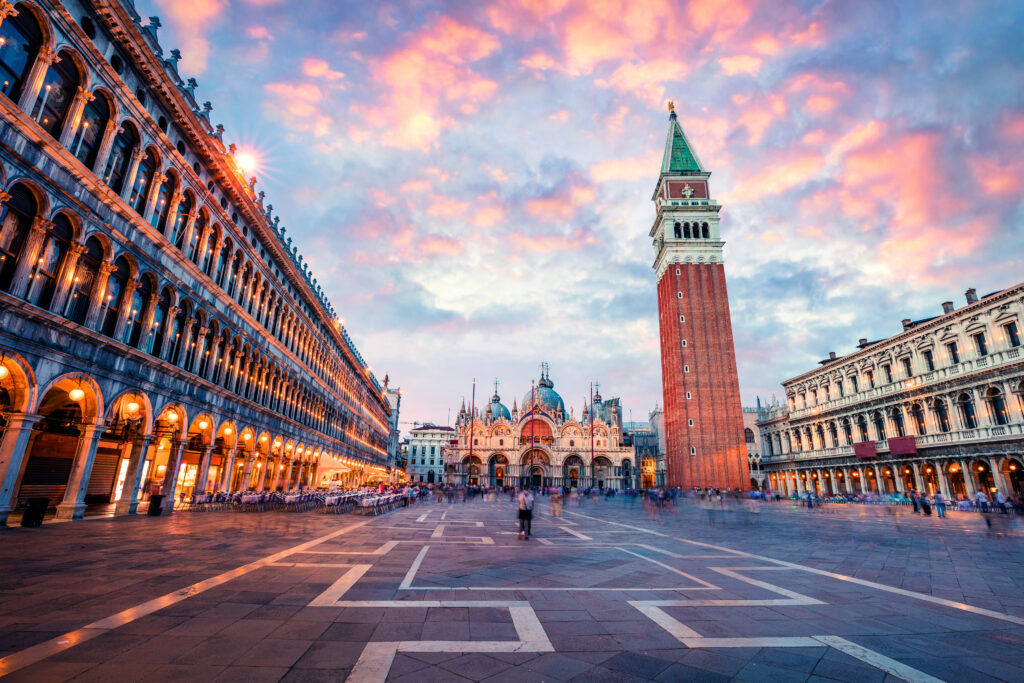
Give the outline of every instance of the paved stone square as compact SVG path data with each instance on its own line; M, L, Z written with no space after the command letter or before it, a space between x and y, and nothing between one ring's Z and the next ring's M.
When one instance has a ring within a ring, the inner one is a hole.
M1024 548L1005 517L989 528L980 515L960 513L943 520L855 505L811 511L784 503L721 513L686 505L653 521L622 499L566 508L561 518L552 518L545 499L540 497L531 540L518 540L511 503L419 504L374 518L303 513L176 513L169 518L129 517L0 529L0 675L11 681L120 680L511 680L516 681L629 680L1024 680Z

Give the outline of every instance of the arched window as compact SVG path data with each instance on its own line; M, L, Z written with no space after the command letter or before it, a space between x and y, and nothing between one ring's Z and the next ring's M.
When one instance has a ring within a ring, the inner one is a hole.
M212 377L209 379L215 384L219 384L224 366L225 358L225 353L227 346L227 337L225 332L225 336L221 337L217 343L216 358L214 361Z
M842 423L845 442L846 445L851 445L853 441L852 425L848 419L844 419Z
M691 238L691 234L690 223L688 222L684 224L684 233L683 231L684 238L688 239Z
M966 429L975 429L978 425L975 409L973 401L969 395L965 393L959 396L957 401L960 411L963 424Z
M91 296L103 257L103 247L97 238L93 237L87 240L85 250L79 258L75 273L73 289L68 301L65 317L75 323L84 324L91 300Z
M177 181L174 173L168 173L165 179L161 184L158 193L155 209L153 215L150 219L150 224L162 233L165 230L168 218L171 200L177 188Z
M897 437L901 437L906 436L904 422L902 412L899 408L893 408L891 415Z
M59 60L50 65L44 78L44 83L38 104L33 106L30 113L52 137L59 137L65 120L81 80L74 58L70 52L65 50L59 53Z
M186 326L186 321L190 311L190 307L187 302L183 304L171 323L168 332L170 336L169 344L169 348L166 360L172 364L177 365L182 355L183 334Z
M119 310L124 298L127 283L130 276L130 267L125 257L119 257L115 262L115 267L108 278L107 288L103 305L103 314L100 332L107 336L113 336L117 323Z
M124 330L122 341L127 345L138 348L142 333L143 317L146 305L153 292L154 287L151 276L142 277L138 286L132 294L128 314L127 323Z
M169 317L169 310L171 306L172 298L171 289L164 289L162 293L154 314L152 329L153 333L150 337L149 347L147 350L150 354L158 357L162 348L166 333L167 322Z
M132 189L129 198L129 204L141 215L143 214L151 186L158 167L158 161L153 150L148 149L139 164Z
M987 402L994 422L998 425L1006 425L1009 421L1009 416L1007 406L1002 394L999 389L992 387L987 393Z
M933 408L941 432L949 432L951 428L948 411L944 401L940 399L935 401Z
M232 255L233 246L231 240L227 239L221 249L217 266L216 271L215 281L218 286L225 288L225 279L229 277L230 270L229 265Z
M238 251L235 255L232 262L227 279L225 290L229 296L234 297L235 293L235 289L237 285L242 262L242 252Z
M916 403L911 407L911 413L915 426L918 435L926 435L927 433L924 412L920 404Z
M754 432L749 428L745 428L744 431L745 443L754 443L755 439Z
M674 225L674 237L677 239L682 239L682 234L681 225L678 221Z
M859 433L860 433L860 438L862 442L871 440L869 436L867 422L864 416L860 415L857 420Z
M7 16L0 27L0 79L3 93L16 103L21 93L24 82L38 54L43 41L41 30L32 12L23 4L19 3L15 7L17 15Z
M835 422L830 422L828 427L829 431L830 439L830 443L833 448L839 446L837 428Z
M209 372L211 359L213 355L215 346L216 334L215 325L211 325L211 329L207 332L206 336L201 345L202 353L197 374L205 378Z
M122 126L121 132L116 135L113 141L110 157L107 162L104 172L104 181L115 193L120 193L131 161L131 156L138 145L139 139L134 126L126 121Z
M183 368L189 371L194 371L196 358L196 355L199 351L202 340L200 336L200 331L202 324L200 316L196 316L193 320L190 330L188 346L185 350Z
M49 309L55 292L58 276L72 242L74 230L67 216L63 214L58 214L44 236L37 261L33 266L26 299L30 302L42 308Z
M10 190L11 197L1 209L2 213L2 221L0 221L0 290L9 291L12 281L32 224L38 210L38 205L35 197L25 185L17 184Z
M184 253L184 248L185 228L189 217L193 208L193 200L191 192L186 191L178 205L174 221L174 225L172 231L171 241L178 249Z
M94 92L94 100L85 104L80 125L71 145L72 152L87 168L92 168L95 163L97 154L110 117L111 109L110 100L103 92Z
M194 263L198 264L200 257L199 248L202 236L207 228L207 220L205 212L201 210L196 218L187 249L187 257Z
M705 240L709 238L709 226L706 222L701 225L702 236Z

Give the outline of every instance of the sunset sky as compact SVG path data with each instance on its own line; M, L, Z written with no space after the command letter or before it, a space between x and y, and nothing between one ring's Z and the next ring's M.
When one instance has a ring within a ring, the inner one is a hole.
M983 294L1024 281L1024 2L932 2L572 1L345 3L330 0L135 0L141 15L160 14L163 49L182 48L181 75L198 79L197 100L213 102L212 122L226 125L226 140L259 152L259 182L379 378L387 373L403 392L402 419L445 423L478 378L477 405L499 377L504 401L520 400L546 360L556 389L579 413L591 380L599 380L605 397L622 396L627 419L642 420L662 397L652 244L653 193L668 125L666 100L674 99L681 123L711 177L712 195L723 205L721 230L744 404L780 393L779 381L814 367L830 351L849 354L860 337L878 339L900 331L900 319L936 315L945 299L962 306L968 286Z

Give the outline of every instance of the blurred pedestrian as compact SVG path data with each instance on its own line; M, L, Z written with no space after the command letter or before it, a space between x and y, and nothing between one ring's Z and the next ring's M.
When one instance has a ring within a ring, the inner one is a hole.
M518 499L518 513L520 524L520 528L519 537L525 540L529 538L532 528L532 511L535 499L532 492L528 489L524 488L519 494Z

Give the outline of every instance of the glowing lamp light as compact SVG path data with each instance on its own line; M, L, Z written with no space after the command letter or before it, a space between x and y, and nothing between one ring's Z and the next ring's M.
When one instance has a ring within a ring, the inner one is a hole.
M130 414L134 414L138 412L140 407L139 403L134 401L127 403L126 408Z
M243 435L243 440L247 442L250 441L251 437L251 434L247 433Z
M10 371L4 365L0 365L0 380L6 379L10 375Z
M261 442L262 442L266 443L269 439L269 437L265 435L261 438Z
M174 411L167 414L165 419L172 424L176 423L178 419L178 415Z
M81 388L76 388L69 391L68 395L71 400L75 402L81 401L85 397L85 393Z
M199 429L204 430L208 428L209 424L207 421L203 420L198 423Z
M231 435L233 432L232 428L228 427L224 429L225 436L226 435Z

